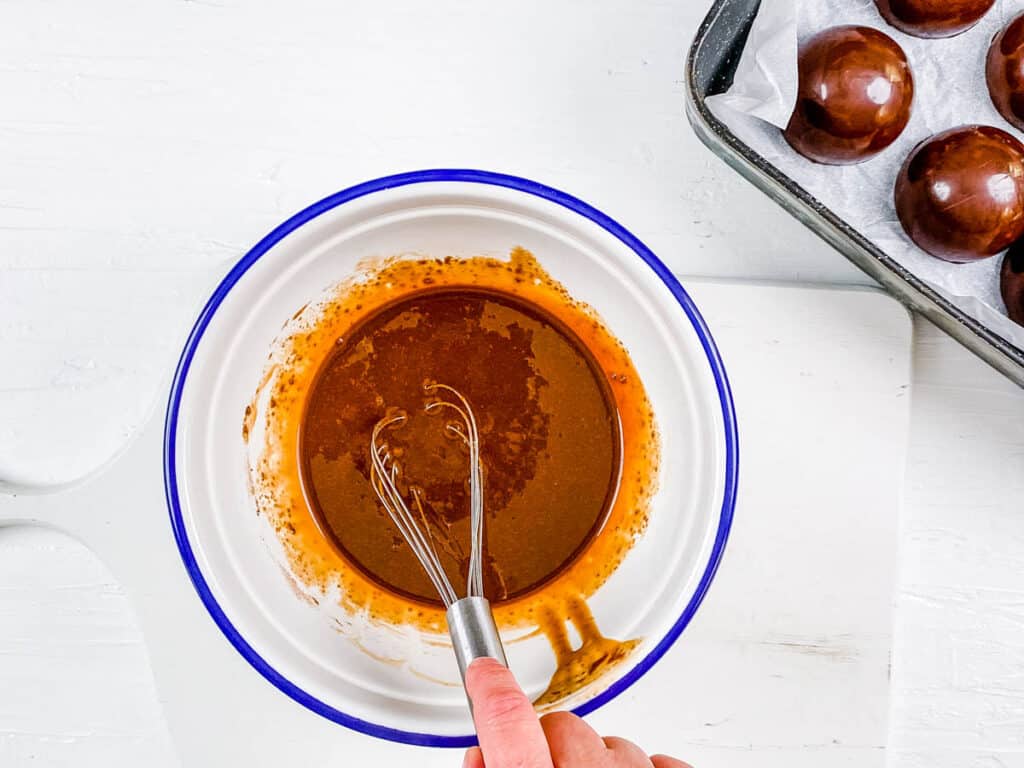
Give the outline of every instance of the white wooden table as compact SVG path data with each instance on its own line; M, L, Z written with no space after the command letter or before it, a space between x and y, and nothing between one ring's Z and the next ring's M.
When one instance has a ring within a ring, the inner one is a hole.
M53 2L0 4L0 478L32 486L79 477L104 462L153 409L182 334L212 278L278 221L314 199L368 177L424 166L474 166L532 177L577 194L624 222L678 272L691 275L856 284L867 279L704 150L690 132L683 113L683 59L705 3L612 1L548 3L388 2ZM917 328L912 422L893 665L892 764L900 766L1024 766L1024 394L923 322ZM0 765L155 766L172 764L141 641L120 591L94 557L75 542L43 529L0 530Z

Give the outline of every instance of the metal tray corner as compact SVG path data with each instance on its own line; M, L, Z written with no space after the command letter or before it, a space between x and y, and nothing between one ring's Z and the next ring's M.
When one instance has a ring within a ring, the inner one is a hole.
M739 58L760 4L760 0L716 0L697 32L688 54L686 64L686 113L693 129L702 142L736 171L878 282L891 294L911 309L922 315L1020 386L1024 388L1024 351L962 311L935 289L895 261L780 170L742 141L714 116L706 104L706 97L726 90L732 81Z

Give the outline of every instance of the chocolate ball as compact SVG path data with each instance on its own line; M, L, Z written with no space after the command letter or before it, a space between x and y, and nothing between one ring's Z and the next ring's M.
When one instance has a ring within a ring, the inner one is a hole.
M955 36L974 26L994 5L995 0L875 0L881 14L889 24L908 34L923 38L942 38Z
M1001 272L1001 292L1010 318L1018 324L1024 325L1024 247L1016 245L1009 250L1004 259Z
M988 52L986 71L988 87L993 103L1006 120L1020 130L1024 130L1024 12L1016 17L1001 31L994 38Z
M793 114L784 133L785 138L794 149L809 159L825 164L854 164L870 158L891 144L901 133L909 120L914 88L912 74L904 52L896 42L880 31L868 27L842 26L825 30L807 41L800 49L798 98Z
M995 255L1024 234L1024 145L1005 131L990 126L972 125L944 131L921 143L911 152L898 175L895 187L895 208L903 228L916 244L934 256L953 262L968 262Z

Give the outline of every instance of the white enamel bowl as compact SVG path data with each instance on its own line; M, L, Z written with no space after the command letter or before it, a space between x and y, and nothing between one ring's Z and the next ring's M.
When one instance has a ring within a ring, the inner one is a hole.
M407 253L506 258L512 246L524 246L573 296L592 305L629 351L653 405L662 443L660 487L652 501L648 530L614 574L589 602L603 633L614 638L644 638L631 657L566 702L582 715L606 703L650 670L690 621L709 585L724 548L735 502L738 457L734 414L724 368L701 316L680 284L641 242L611 219L569 195L523 179L478 171L441 170L410 173L365 183L320 201L276 228L232 268L204 308L183 351L168 406L165 442L165 477L172 522L181 554L199 595L228 640L272 684L317 714L368 734L404 742L440 746L464 746L475 741L461 691L409 673L419 662L455 666L442 646L436 659L384 665L338 634L321 611L298 599L279 569L249 497L241 421L282 323L311 299L350 274L363 259ZM541 693L554 667L550 648L540 636L509 645L510 663L529 694Z

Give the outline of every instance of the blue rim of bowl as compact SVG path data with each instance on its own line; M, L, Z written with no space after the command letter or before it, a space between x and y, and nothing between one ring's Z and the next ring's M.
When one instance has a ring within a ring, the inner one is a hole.
M471 169L430 169L391 175L352 186L316 202L276 227L239 260L215 289L196 320L180 356L170 391L164 430L164 486L173 531L186 571L211 617L235 649L274 686L300 704L327 719L367 735L401 743L424 746L458 748L476 745L475 735L448 736L402 730L370 722L341 711L312 696L279 673L246 642L219 605L200 570L184 527L178 491L176 460L177 429L180 403L189 370L200 340L223 300L248 269L278 242L318 216L338 206L373 193L413 184L445 182L475 183L511 189L554 202L595 223L634 251L662 280L689 319L701 343L714 378L722 411L726 448L723 502L711 555L694 594L668 632L642 660L605 690L573 710L578 716L589 714L618 696L638 680L669 650L693 617L708 590L722 558L732 522L736 499L739 462L737 425L730 386L720 354L703 317L682 285L646 245L613 219L578 198L542 184L511 175Z

